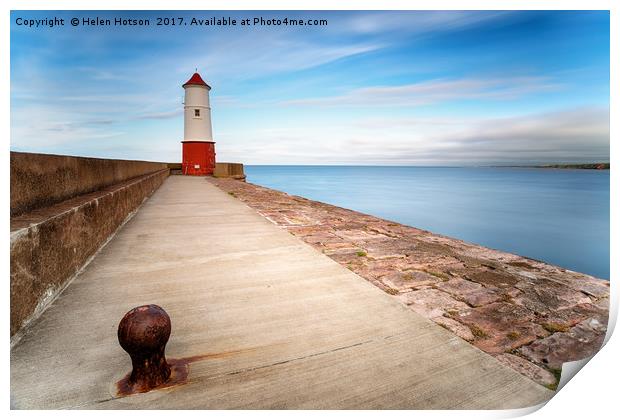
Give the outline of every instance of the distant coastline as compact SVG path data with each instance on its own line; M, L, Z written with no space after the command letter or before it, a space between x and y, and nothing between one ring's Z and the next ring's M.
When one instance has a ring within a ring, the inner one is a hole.
M530 168L539 168L562 169L579 169L602 170L610 170L610 163L588 163L586 164L557 164L535 165L508 165L494 166L497 167L507 167Z

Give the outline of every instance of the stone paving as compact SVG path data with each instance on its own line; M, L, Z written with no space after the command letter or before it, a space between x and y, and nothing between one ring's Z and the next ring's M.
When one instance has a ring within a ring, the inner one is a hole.
M609 282L538 261L468 243L350 210L310 200L252 184L229 179L211 178L210 182L242 201L276 225L285 229L397 299L412 310L430 319L518 372L551 389L556 389L562 363L592 356L602 345L606 331L609 307Z

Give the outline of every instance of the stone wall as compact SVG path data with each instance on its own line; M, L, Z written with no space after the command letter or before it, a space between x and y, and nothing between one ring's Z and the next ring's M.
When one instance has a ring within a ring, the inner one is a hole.
M182 173L182 163L168 163L167 166L168 167L170 171L170 175L181 175Z
M166 164L19 153L11 153L11 265L10 269L11 277L10 289L11 297L10 331L12 337L22 328L38 316L128 217L149 196L162 184L169 174Z
M246 176L244 173L244 169L243 164L239 163L235 163L217 162L215 168L214 172L214 176L218 178L232 178L240 180L245 180Z
M29 153L11 152L10 176L11 192L11 216L15 216L44 206L48 206L59 202L137 177L167 168L167 164L154 162L104 159Z

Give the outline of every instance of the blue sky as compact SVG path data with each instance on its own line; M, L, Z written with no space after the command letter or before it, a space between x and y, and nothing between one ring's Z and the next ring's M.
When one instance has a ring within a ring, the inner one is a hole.
M197 68L211 86L213 130L218 160L260 164L334 164L453 165L609 161L609 12L520 11L356 12L195 12L54 12L11 12L11 150L130 159L180 161L183 127L181 86ZM182 16L186 19L231 16L239 21L246 17L328 19L328 26L298 27L156 27L156 16ZM16 18L38 19L55 16L62 17L142 18L151 19L151 27L82 27L29 28L15 25Z

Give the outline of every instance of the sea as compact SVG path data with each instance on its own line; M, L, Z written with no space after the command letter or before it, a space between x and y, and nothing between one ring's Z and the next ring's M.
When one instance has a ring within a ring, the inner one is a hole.
M496 167L298 166L246 165L247 182L350 209L469 242L535 259L608 280L610 271L610 171L601 170Z

